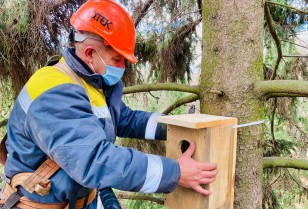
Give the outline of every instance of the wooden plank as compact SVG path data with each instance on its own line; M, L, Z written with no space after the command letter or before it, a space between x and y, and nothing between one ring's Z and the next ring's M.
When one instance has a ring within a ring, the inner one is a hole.
M203 209L233 209L234 193L235 160L236 156L236 146L237 130L233 127L237 122L236 118L217 117L208 115L186 118L192 115L188 115L164 120L169 122L167 136L167 156L176 159L182 155L181 145L185 140L189 142L194 141L196 142L196 150L192 158L199 161L214 162L218 164L218 174L215 181L211 184L203 187L208 188L214 193L208 197L197 193L193 190L178 186L175 191L166 196L165 206L170 209L182 209L186 208ZM207 123L210 127L198 129L192 128L186 123L197 123L202 124L202 126L209 121L213 124ZM221 118L226 118L227 122L223 122ZM205 123L202 123L202 117L206 121ZM212 125L214 124L221 124L213 127ZM183 123L184 127L178 126ZM187 118L188 122L184 123Z
M230 194L230 209L233 209L234 202L234 198L235 180L235 175L236 159L237 141L237 129L232 128L231 130L230 137L231 142L230 147L231 147L230 152L230 157L229 155L230 162L231 172L230 170L229 176L228 178L230 182L230 186L229 190Z
M212 127L210 131L211 132L210 157L210 161L218 163L218 174L215 181L210 185L210 189L213 193L209 198L209 209L215 209L217 208L222 209L233 209L234 189L234 178L235 164L234 149L236 149L236 143L234 143L235 137L234 133L236 133L235 129L232 128L232 126L219 126L217 127Z
M167 156L176 159L182 155L181 145L184 139L189 142L193 141L197 141L196 151L192 157L197 160L202 161L208 161L209 155L208 151L209 149L207 129L200 129L196 130L178 126L168 125L167 138ZM185 209L189 208L198 209L202 209L209 208L205 205L208 205L208 197L202 196L204 195L199 194L193 190L185 188L178 186L175 191L167 195L166 196L165 206L169 209ZM198 143L201 138L202 143Z
M158 118L158 122L164 123L172 125L184 127L188 128L197 129L212 127L216 126L225 125L237 124L237 118L228 117L211 115L203 114L182 114L180 115L162 116Z

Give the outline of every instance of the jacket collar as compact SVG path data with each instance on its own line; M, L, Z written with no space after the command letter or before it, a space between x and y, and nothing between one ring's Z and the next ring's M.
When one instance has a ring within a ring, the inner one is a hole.
M69 66L76 74L82 78L88 83L92 85L94 87L98 89L106 89L109 87L105 85L102 77L100 74L94 73L91 70L75 53L75 49L73 48L68 48L63 54L63 56L66 62Z

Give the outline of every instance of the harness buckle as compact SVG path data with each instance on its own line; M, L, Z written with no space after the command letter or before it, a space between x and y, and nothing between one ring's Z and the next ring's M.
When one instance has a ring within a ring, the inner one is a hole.
M35 185L34 190L36 193L42 196L48 195L50 193L51 185L51 181L49 180L44 181L46 182L39 182Z

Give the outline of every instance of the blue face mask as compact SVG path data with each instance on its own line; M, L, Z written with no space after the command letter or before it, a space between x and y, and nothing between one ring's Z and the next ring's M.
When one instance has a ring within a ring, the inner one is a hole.
M112 66L106 65L106 73L103 75L102 76L106 85L111 86L119 82L123 76L125 69L126 68L120 68Z
M97 53L100 59L106 67L106 72L102 76L106 85L111 86L119 82L123 76L125 69L126 68L121 68L113 66L107 65L106 65L104 61L98 53Z

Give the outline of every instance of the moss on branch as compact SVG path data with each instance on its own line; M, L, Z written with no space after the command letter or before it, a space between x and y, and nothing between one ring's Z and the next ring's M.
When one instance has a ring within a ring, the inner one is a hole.
M167 83L159 83L155 84L149 84L133 86L124 88L123 93L124 94L135 93L140 92L159 91L163 90L172 91L176 91L187 92L192 93L199 94L199 88L196 86L192 86L183 84Z
M267 97L265 98L284 97L308 97L308 81L292 80L274 80L272 81L262 81L254 83L253 88L253 90L255 94L258 98Z
M186 97L182 98L178 100L167 108L166 110L161 113L165 114L168 114L175 109L180 106L184 104L189 103L195 101L199 99L199 96L195 94L191 94L193 95L190 95Z
M165 204L164 203L164 199L151 196L147 195L132 195L123 193L119 193L118 195L117 193L117 198L120 199L125 199L136 200L149 201L157 203L161 205Z
M199 95L199 86L194 86L182 84L168 83L158 83L154 84L149 84L133 86L129 87L125 87L123 90L123 94L137 93L141 92L160 91L166 90L167 91L178 91L182 92L193 93ZM210 90L206 93L222 95L223 93L222 91L214 90Z
M304 170L308 170L308 161L306 160L297 159L285 157L264 157L263 160L263 168L275 168L277 167L292 168Z

